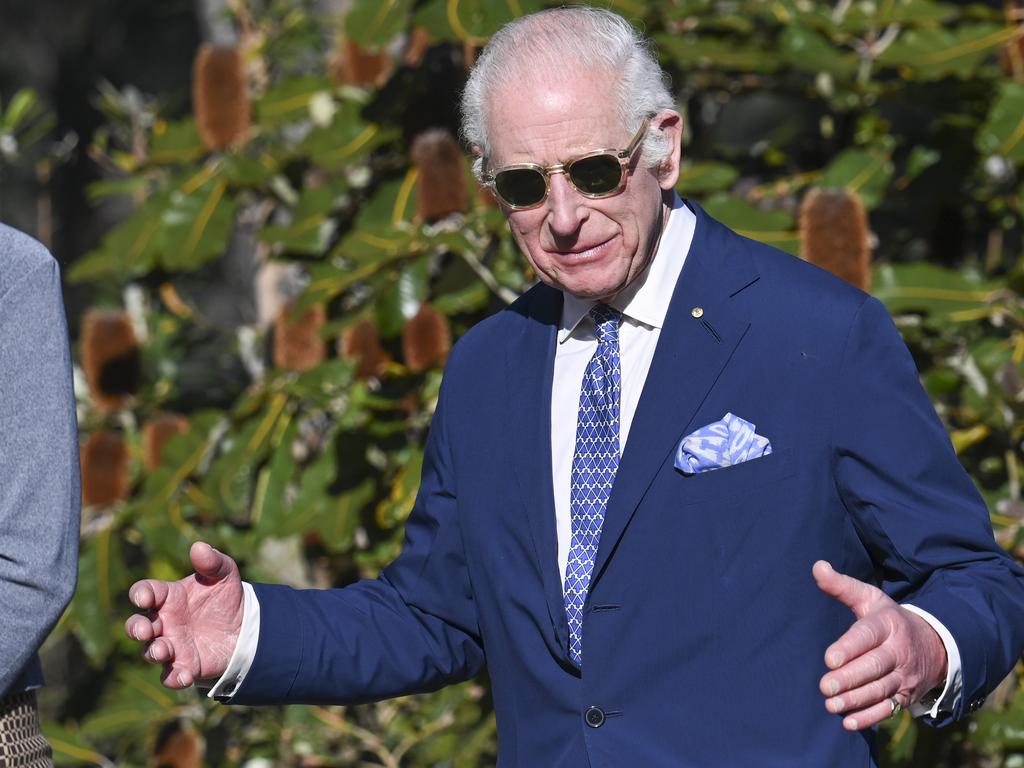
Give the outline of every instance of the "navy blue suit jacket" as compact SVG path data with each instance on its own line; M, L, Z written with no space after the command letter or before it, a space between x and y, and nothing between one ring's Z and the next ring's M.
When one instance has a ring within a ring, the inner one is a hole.
M583 673L570 662L556 549L550 446L550 394L561 293L542 285L468 332L451 354L427 446L420 492L407 526L404 552L378 579L327 592L258 585L261 625L257 656L233 703L359 702L432 689L473 676L486 664L492 684L502 768L662 766L872 766L871 735L843 731L839 717L826 713L818 686L825 648L852 624L852 614L816 588L810 565L819 558L933 614L952 632L963 658L963 695L952 719L975 707L1011 668L1024 646L1024 573L994 542L987 513L919 382L914 364L883 306L862 292L786 254L736 235L691 204L697 215L695 236L671 303L611 494L585 611ZM775 447L772 455L726 469L685 477L672 464L681 437L728 412L753 422ZM587 725L587 708L600 708L602 724Z

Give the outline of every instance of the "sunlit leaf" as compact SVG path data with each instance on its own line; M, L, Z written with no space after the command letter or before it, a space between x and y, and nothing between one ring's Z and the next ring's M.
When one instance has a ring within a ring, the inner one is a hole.
M978 149L986 155L997 154L1019 163L1024 162L1024 85L1012 82L1006 82L1001 85L999 93L989 112L988 119L977 135L976 141Z

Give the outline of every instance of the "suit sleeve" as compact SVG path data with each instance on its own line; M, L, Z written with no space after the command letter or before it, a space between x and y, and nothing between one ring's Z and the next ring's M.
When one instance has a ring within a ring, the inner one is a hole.
M915 365L883 305L870 298L861 307L849 333L840 373L832 445L836 486L860 538L882 576L883 589L898 601L911 603L936 617L952 634L962 659L962 694L952 712L932 721L941 726L975 709L1012 668L1024 647L1024 570L995 543L986 506L956 456L946 432L919 381Z
M14 279L0 298L0 617L4 622L0 637L0 698L15 685L36 684L41 678L24 679L22 673L70 600L76 584L80 493L77 433L68 342L57 263L35 243L41 254L23 276ZM10 255L0 254L0 258L12 263Z
M376 580L365 580L344 588L328 590L295 590L284 586L254 585L260 608L259 641L252 665L230 702L234 704L307 703L357 703L432 690L473 677L483 666L484 656L458 519L455 483L445 418L447 386L443 386L426 445L420 489L406 528L403 552Z

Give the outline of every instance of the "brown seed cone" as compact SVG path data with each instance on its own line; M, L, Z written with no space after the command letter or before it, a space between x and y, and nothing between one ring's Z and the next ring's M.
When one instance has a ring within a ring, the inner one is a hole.
M499 206L497 199L490 189L482 184L477 184L477 201L478 207L485 208L498 208Z
M336 83L357 86L378 86L383 84L390 74L392 66L390 58L385 50L373 51L364 48L352 40L339 36L336 42L336 47L328 63L329 74Z
M414 26L409 36L403 58L403 63L411 67L418 67L421 63L431 43L430 35L426 29L420 26Z
M451 335L448 319L428 304L423 304L417 314L406 323L402 331L402 342L403 354L406 366L413 371L422 371L430 367L443 364L451 347Z
M378 329L372 320L365 318L347 328L341 339L339 346L340 355L345 359L355 362L357 366L356 374L358 378L363 380L376 376L381 376L387 366L391 362L391 358L381 344Z
M806 195L801 206L800 219L801 256L806 260L831 272L863 290L868 290L870 286L870 249L868 220L862 201L856 193L840 189L812 189Z
M190 727L180 727L159 741L154 756L154 763L156 768L201 768L203 756L205 751L205 744L201 735Z
M299 372L311 369L322 363L326 355L326 344L320 333L326 321L326 311L323 305L316 305L297 316L295 312L287 307L280 312L274 323L273 350L274 365L279 368Z
M1024 82L1024 36L1011 39L1005 43L1000 52L1000 66L1004 74L1015 79L1019 82Z
M87 312L83 320L81 343L81 362L94 403L100 411L109 412L119 410L125 406L129 397L139 388L141 377L141 362L139 346L129 317L125 312L94 309Z
M248 139L251 123L251 108L243 58L237 49L227 46L220 46L204 43L197 52L194 65L193 86L193 107L198 132L205 147L210 150L217 150L245 143Z
M464 158L457 141L446 129L428 129L413 140L411 155L418 172L417 189L417 215L422 222L431 222L456 212L463 212L468 208Z
M130 485L129 470L129 451L121 434L110 431L96 431L89 436L81 450L82 502L83 506L103 506L128 498Z
M144 424L142 431L144 466L151 471L161 464L163 447L171 437L188 432L190 426L188 420L181 415L170 413L162 413L155 416Z

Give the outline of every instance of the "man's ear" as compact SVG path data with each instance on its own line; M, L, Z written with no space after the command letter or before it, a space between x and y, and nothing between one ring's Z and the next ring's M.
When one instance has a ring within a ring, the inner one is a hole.
M679 178L681 158L681 146L684 129L684 122L682 116L674 110L666 110L657 114L652 121L653 128L661 131L668 140L670 148L656 168L660 187L667 191L675 188Z

